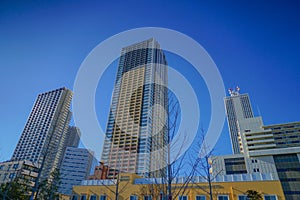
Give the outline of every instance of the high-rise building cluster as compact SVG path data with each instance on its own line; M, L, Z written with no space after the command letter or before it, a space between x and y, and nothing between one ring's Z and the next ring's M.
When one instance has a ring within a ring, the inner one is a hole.
M129 190L123 191L122 198L135 200L141 197L145 200L154 198L153 193L141 194L141 187L153 188L154 183L164 184L161 177L166 175L165 166L168 152L162 151L158 158L153 152L165 146L169 134L167 125L169 116L165 116L165 112L168 112L168 97L167 84L167 62L163 52L154 38L131 45L122 49L111 103L102 155L102 162L95 169L94 175L87 180L83 181L81 185L73 187L72 199L97 199L118 198L120 184L124 183ZM281 173L282 168L287 164L291 166L300 161L294 151L292 155L278 155L272 154L275 148L279 149L288 154L291 145L297 148L296 139L290 139L283 135L293 132L294 137L299 135L298 123L269 126L263 126L261 117L255 117L253 112L248 94L240 94L240 88L230 91L230 96L225 98L225 104L230 134L234 155L212 157L211 176L215 176L213 180L216 190L214 195L218 200L241 199L247 199L246 190L252 189L259 191L262 185L264 189L263 194L264 199L295 199L296 188L282 177L287 172ZM194 176L191 182L191 186L186 190L187 195L178 196L178 199L186 199L205 200L209 198L206 190L199 191L196 187L207 188L206 182L203 178ZM177 179L172 180L173 188L179 188L188 178L184 177ZM277 137L272 138L273 130L278 130L280 126L281 132L281 139ZM282 156L293 156L292 163L286 162ZM160 190L161 199L166 198ZM152 106L159 103L160 107ZM153 169L161 169L159 172ZM290 166L285 168L289 170Z
M120 197L124 199L136 200L142 196L144 200L152 200L153 196L140 189L144 187L153 189L153 183L164 185L162 177L166 177L169 173L166 168L169 154L166 147L169 139L169 112L167 60L164 53L156 39L152 38L147 40L125 47L121 51L107 125L100 165L97 162L92 151L84 148L78 148L81 134L80 129L74 126L69 126L72 114L70 108L72 97L72 92L66 88L62 88L40 94L36 100L12 157L9 161L0 163L0 183L6 183L20 177L29 179L34 192L40 182L49 178L54 170L60 170L61 183L58 190L62 194L68 195L74 200L85 199L96 200L105 200L114 196L118 199L119 192L118 187L123 186L127 188ZM232 147L233 155L214 156L209 159L213 188L215 197L219 200L227 200L232 199L247 200L246 190L253 189L261 192L265 200L276 200L283 199L292 200L299 199L300 193L300 122L287 123L272 125L264 125L261 116L255 117L248 94L240 94L240 88L229 89L229 96L224 98L226 112ZM171 180L174 188L180 188L180 184L187 184L187 179L192 184L178 197L179 200L193 199L198 200L207 200L209 192L204 192L207 187L207 178L196 176L192 178L181 177ZM162 191L158 191L160 196L156 198L164 199ZM91 169L94 169L94 174L90 175Z
M47 180L51 181L51 174L57 170L60 170L60 180L62 184L59 191L71 194L73 185L79 184L82 180L87 179L90 174L92 162L96 162L93 156L94 153L88 150L78 148L81 133L78 127L69 126L71 115L70 106L72 98L72 91L66 88L60 88L45 93L39 94L36 100L14 152L11 160L0 163L0 184L10 182L16 179L25 179L29 180L29 184L33 191L37 190L40 184L43 180ZM74 179L68 179L70 175Z
M38 95L37 99L30 114L22 134L11 159L12 161L23 160L28 160L37 163L41 168L41 173L40 175L41 179L45 179L49 177L51 172L55 169L59 167L67 141L66 142L67 137L68 127L71 117L70 107L72 96L72 92L64 87L59 89L55 90Z

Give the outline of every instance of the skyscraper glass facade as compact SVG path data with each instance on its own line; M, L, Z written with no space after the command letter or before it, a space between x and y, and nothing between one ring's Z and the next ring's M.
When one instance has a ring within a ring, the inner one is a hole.
M273 156L277 171L279 179L281 183L285 196L286 200L292 200L299 199L300 195L300 163L297 154L284 154L282 155L275 155Z
M166 152L162 150L167 141L168 105L167 76L166 60L165 56L159 45L155 39L151 39L123 48L120 57L115 85L110 110L102 156L102 161L110 167L108 177L114 177L118 171L134 173L144 176L149 176L150 172L161 169L165 165L166 159ZM152 153L160 150L160 153Z

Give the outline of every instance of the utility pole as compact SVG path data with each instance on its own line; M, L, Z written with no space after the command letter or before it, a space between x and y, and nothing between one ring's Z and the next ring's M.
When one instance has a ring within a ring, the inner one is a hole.
M119 185L120 179L119 181L120 177L120 159L118 155L119 164L118 167L119 165L118 169L118 173L116 183L115 199L116 200L118 200L119 192Z
M205 156L205 157L207 165L207 172L209 187L210 200L213 200L212 191L212 183L211 178L210 163L208 155Z
M167 183L167 188L168 200L172 200L172 193L171 189L172 179L172 170L170 154L170 139L171 141L170 136L170 135L169 131L171 130L168 130L168 134L167 139L167 152L168 150L167 154L168 158L167 163L168 161L167 166L167 177L168 175L167 180L168 178ZM169 119L168 121L168 129L169 129L170 124L169 123Z
M119 180L120 172L118 171L117 179L116 186L115 199L116 200L118 200L119 190L118 192L119 188Z

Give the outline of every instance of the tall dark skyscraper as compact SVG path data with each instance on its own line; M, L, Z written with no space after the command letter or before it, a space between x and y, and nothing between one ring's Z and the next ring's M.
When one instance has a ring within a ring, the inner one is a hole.
M41 171L41 179L48 178L50 174L54 169L59 167L66 145L66 138L69 123L71 118L70 105L72 97L72 92L65 88L62 88L40 94L39 94L30 114L24 129L12 157L12 160L28 160L37 163L41 166L43 164Z
M230 95L229 97L225 97L224 99L226 112L227 116L228 125L230 133L231 141L233 152L234 154L238 154L241 153L241 148L242 146L241 141L239 138L239 132L238 121L244 119L248 118L252 118L254 117L250 101L249 96L248 94L240 94L239 91L240 90L237 86L237 88L235 91L230 89L229 91Z
M151 176L152 172L157 171L164 167L166 163L166 151L162 149L166 144L168 133L167 127L168 119L168 98L167 79L167 63L165 56L158 43L155 39L150 39L145 41L123 48L121 52L113 95L107 127L105 140L102 155L103 162L109 166L109 177L114 177L117 171L135 173L144 176Z

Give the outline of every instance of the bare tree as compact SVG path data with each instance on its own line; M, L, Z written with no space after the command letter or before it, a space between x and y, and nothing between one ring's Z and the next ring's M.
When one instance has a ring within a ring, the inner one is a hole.
M130 182L130 178L125 174L122 174L122 172L118 173L116 179L107 179L97 180L103 188L100 189L100 194L102 193L110 200L115 200L122 199L122 194L126 189ZM99 193L99 191L95 192L93 193Z
M166 167L161 169L154 178L145 179L145 184L141 184L140 188L140 195L151 195L155 199L166 199L170 200L175 199L179 196L184 195L186 191L188 185L191 181L194 175L196 167L194 166L190 167L188 160L188 153L184 152L184 146L187 139L187 134L189 133L184 132L178 133L179 120L181 116L180 109L178 101L173 93L169 92L168 113L168 121L166 125L167 137L166 146L162 146L159 148L166 148L167 156ZM181 139L174 142L175 138L179 138ZM198 160L192 165L196 165Z
M215 161L214 157L213 156L214 148L210 148L207 144L206 140L205 139L205 132L203 128L202 127L199 134L197 134L197 138L196 143L197 141L197 147L201 147L200 151L199 152L199 148L194 149L194 150L196 157L195 156L189 159L192 160L197 160L190 164L193 166L193 167L195 171L194 175L199 177L205 182L207 182L208 186L209 187L203 187L203 184L199 184L199 182L194 182L195 186L205 192L209 196L210 200L213 200L213 191L214 187L213 183L216 178L222 171L216 172L213 176L212 171L212 167Z

